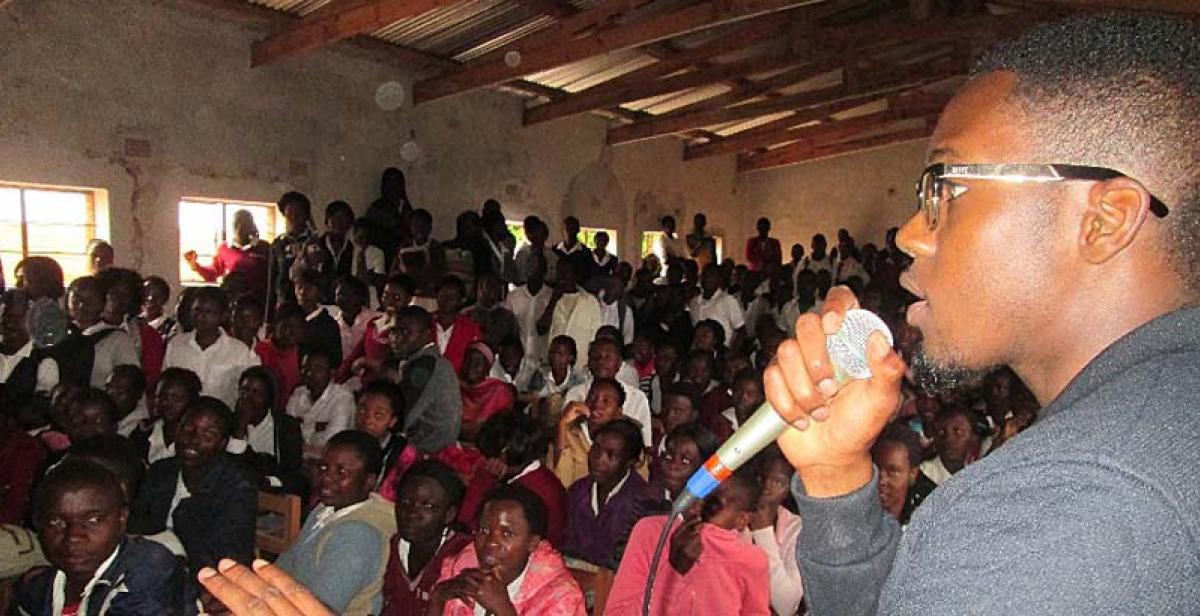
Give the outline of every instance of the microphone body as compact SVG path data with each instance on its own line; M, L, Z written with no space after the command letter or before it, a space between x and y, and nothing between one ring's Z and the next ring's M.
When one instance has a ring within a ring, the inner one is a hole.
M756 411L693 475L672 505L672 513L682 513L695 502L708 496L735 471L760 451L776 440L788 424L769 402L765 401ZM855 309L847 312L842 326L837 333L827 337L827 349L835 369L835 379L839 387L852 380L869 378L871 374L867 364L867 340L871 332L878 331L884 334L890 345L893 336L885 323L876 315L866 310Z

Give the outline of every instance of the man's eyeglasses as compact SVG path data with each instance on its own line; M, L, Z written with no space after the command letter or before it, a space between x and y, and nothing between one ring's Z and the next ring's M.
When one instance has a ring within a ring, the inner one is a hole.
M935 163L925 169L917 183L916 188L919 209L924 214L929 231L938 227L941 205L962 196L969 188L965 185L950 181L954 179L977 179L1013 182L1055 182L1079 180L1102 181L1125 176L1122 172L1106 168L1061 164L975 164ZM1158 217L1164 217L1170 212L1163 202L1151 195L1150 211Z

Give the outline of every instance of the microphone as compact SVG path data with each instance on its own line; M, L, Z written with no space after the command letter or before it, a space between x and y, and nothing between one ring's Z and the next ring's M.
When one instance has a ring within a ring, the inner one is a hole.
M703 499L749 459L776 440L788 424L766 400L747 421L695 472L673 504L671 512L681 514L696 501ZM848 310L838 332L827 337L826 347L835 370L835 380L839 387L850 381L870 378L871 374L867 360L867 339L872 332L879 331L886 337L889 344L893 342L892 334L886 324L875 314L861 309Z

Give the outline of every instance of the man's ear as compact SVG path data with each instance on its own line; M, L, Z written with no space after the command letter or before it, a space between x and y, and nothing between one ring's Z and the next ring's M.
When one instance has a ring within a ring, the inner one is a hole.
M1096 183L1089 189L1087 206L1080 221L1078 240L1080 251L1086 261L1093 264L1101 264L1118 254L1132 243L1146 219L1150 203L1150 193L1137 181L1124 177L1120 177Z
M913 466L910 470L908 474L908 486L911 487L915 484L920 472L920 466Z

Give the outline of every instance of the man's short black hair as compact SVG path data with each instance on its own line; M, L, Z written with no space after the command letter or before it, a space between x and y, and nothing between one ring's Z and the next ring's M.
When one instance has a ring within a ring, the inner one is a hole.
M622 453L627 460L637 461L645 446L640 425L635 421L627 417L619 417L606 422L598 427L592 437L594 443L603 435L612 434L617 436L623 440Z
M138 448L127 438L118 434L100 434L85 439L77 443L73 443L67 452L67 460L80 459L98 464L109 470L125 485L131 487L131 493L127 495L130 502L136 497L136 492L145 471Z
M369 288L367 284L357 277L348 275L340 276L336 281L336 286L344 286L352 291L365 304L369 299Z
M489 458L502 458L507 466L517 469L524 468L534 461L545 457L549 446L549 436L544 428L536 419L516 411L507 411L490 416L479 429L476 445L482 455Z
M411 305L403 308L398 312L396 319L397 323L402 322L411 322L416 324L426 331L432 331L433 327L433 317L429 312L420 306Z
M724 345L726 334L725 329L720 322L713 319L704 319L697 323L693 332L693 336L695 331L702 327L709 329L713 333L715 342L718 345Z
M167 282L162 277L155 275L151 275L144 278L143 285L156 290L164 296L164 300L169 299L170 293L170 288Z
M103 411L110 422L115 425L119 420L119 414L117 406L113 399L103 390L89 387L83 389L74 400L74 409L82 409L88 407L93 407L98 408Z
M118 477L107 468L95 462L84 459L66 459L62 463L52 467L40 481L33 499L34 519L39 520L53 504L53 499L59 494L67 490L86 488L93 488L112 497L118 505L125 506L125 500Z
M1010 97L1033 121L1030 137L1039 150L1033 162L1064 163L1105 167L1128 173L1168 206L1168 250L1178 271L1193 290L1200 289L1200 176L1200 43L1200 23L1192 19L1144 11L1082 14L1037 26L1020 37L1001 42L982 56L972 75L1009 70L1017 75L1017 84Z
M518 484L505 484L489 492L484 501L481 509L490 503L501 501L513 502L521 507L531 532L536 535L545 538L547 533L548 525L548 516L545 504L537 494Z
M202 287L190 287L195 289L192 301L192 306L204 302L211 302L218 305L220 312L225 313L228 309L228 296L221 288L208 286Z
M188 395L189 399L193 400L198 397L203 387L202 382L197 374L190 370L179 367L171 367L163 370L159 377L156 387L160 390L165 386L169 384L178 384L184 388Z
M619 404L623 407L626 400L626 393L621 383L614 378L596 378L591 384L589 388L589 392L599 387L608 387L612 388L617 392Z
M268 403L268 412L274 411L276 403L278 384L274 375L271 371L261 365L247 368L240 374L238 381L239 387L245 380L256 380L266 385L268 392L267 405Z
M326 448L337 446L345 447L355 450L359 456L367 473L377 475L382 471L383 453L378 440L374 437L364 432L356 430L344 430L330 437L326 444Z
M679 381L679 382L667 384L662 389L662 397L674 396L687 398L691 403L694 410L698 412L700 410L702 394L699 389L695 384L685 381Z
M109 378L113 380L120 379L128 379L139 399L145 393L146 383L145 375L141 368L135 365L129 364L123 364L114 367Z
M900 446L905 450L910 466L917 467L922 461L922 449L918 435L905 425L898 423L892 423L887 425L875 442L871 449L872 457L877 460L887 446Z
M444 463L429 459L416 462L402 475L397 479L396 488L397 495L401 492L406 484L418 478L427 478L439 484L446 493L450 504L457 507L461 504L465 496L466 488L462 480L456 472Z
M295 205L301 208L305 214L306 218L311 219L311 203L307 196L302 193L295 191L290 191L283 194L277 202L277 206L280 213L286 214L286 209L288 205Z
M344 201L340 200L335 200L328 204L325 209L325 217L327 220L340 213L349 216L352 220L354 217L354 212L350 205Z
M416 284L413 278L404 273L396 273L389 275L385 282L385 285L391 285L399 287L409 295L414 295L416 291Z
M385 380L377 379L370 384L363 388L358 397L359 402L369 396L381 396L388 400L394 416L397 420L397 430L403 423L405 408L405 401L403 391L400 386Z
M223 439L231 435L235 425L235 415L228 405L218 398L207 396L200 396L189 405L184 413L185 417L194 414L210 414L216 419L221 429Z
M720 446L721 442L710 429L698 422L690 422L676 427L666 435L664 442L671 442L678 438L689 438L697 447L701 464L713 455Z

